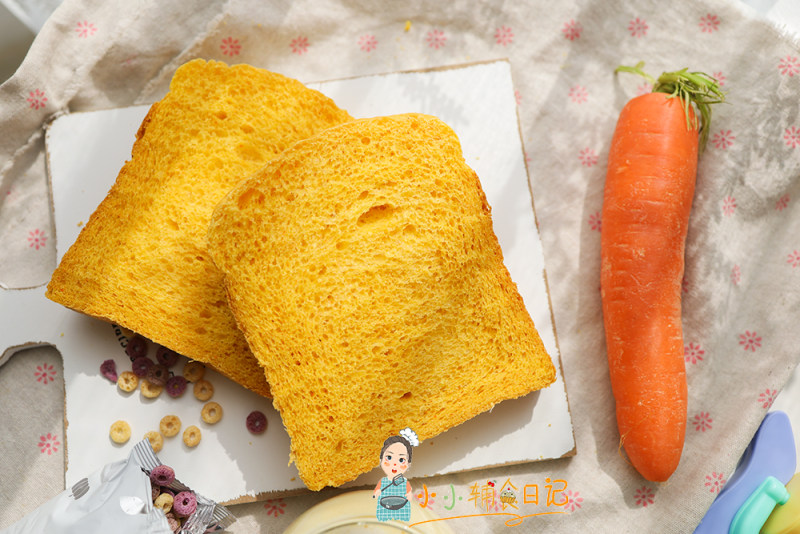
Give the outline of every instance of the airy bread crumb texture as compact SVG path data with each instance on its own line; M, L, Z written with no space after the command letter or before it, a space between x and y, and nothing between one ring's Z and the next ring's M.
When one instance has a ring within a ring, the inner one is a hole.
M211 257L224 273L230 306L252 349L265 368L275 403L291 439L291 455L306 486L313 490L340 485L377 466L383 441L408 425L424 441L493 407L496 403L530 393L554 382L555 370L504 262L493 228L490 209L476 173L466 165L455 133L437 117L410 114L359 120L327 130L290 148L232 191L214 211L208 234Z
M262 395L270 395L263 370L253 356L228 307L221 274L210 259L206 247L206 230L214 206L238 183L295 142L352 118L325 96L287 77L245 65L228 66L221 62L194 60L177 69L165 98L152 106L136 135L131 158L122 169L117 180L54 272L46 296L68 307L123 326L192 359L205 362L233 380Z

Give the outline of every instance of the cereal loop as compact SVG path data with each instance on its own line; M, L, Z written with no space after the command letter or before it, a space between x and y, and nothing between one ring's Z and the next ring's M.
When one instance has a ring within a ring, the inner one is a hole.
M161 364L168 368L169 368L176 364L179 357L177 353L163 346L159 346L156 353L156 360Z
M154 503L155 507L161 509L164 513L171 512L174 500L172 495L168 493L162 493L155 499Z
M185 377L180 375L170 376L165 385L165 388L168 395L173 398L177 398L182 396L186 390L188 382Z
M155 431L148 431L143 437L148 440L153 450L153 452L157 453L161 451L163 447L163 436L159 432Z
M142 356L137 358L132 361L132 371L140 378L145 378L150 368L154 365L153 361L145 356Z
M182 425L181 420L177 416L173 415L167 415L162 418L159 425L160 431L164 436L169 437L173 437L179 433Z
M168 486L174 482L175 478L174 470L170 467L162 464L157 466L151 470L149 476L154 485L163 486Z
M190 491L181 491L174 497L173 512L179 517L187 517L196 511L197 504L196 501L196 497L194 493Z
M195 383L193 390L194 395L198 400L205 401L209 400L213 396L214 392L213 384L206 380L202 379Z
M161 386L165 385L169 377L169 370L164 365L158 364L153 364L148 370L146 375L146 379L155 385Z
M193 425L188 427L187 427L183 434L183 440L185 444L189 447L194 447L198 445L201 439L201 432L199 428Z
M203 379L205 372L205 367L203 363L198 361L190 361L185 364L183 371L183 376L190 382L194 382Z
M266 431L268 422L266 417L264 413L260 411L256 410L248 415L246 419L246 427L251 433L256 435L264 433Z
M211 424L215 424L221 419L223 415L223 411L221 406L217 403L212 401L204 405L201 412L201 416L204 422Z
M164 388L163 386L159 386L152 383L148 380L145 379L141 381L140 389L142 394L145 398L153 399L156 398L160 395Z
M133 372L129 371L123 371L119 376L117 380L117 385L119 389L125 392L132 392L136 390L138 386L139 380L137 376Z
M122 420L118 420L111 425L109 434L112 441L118 444L123 444L127 442L130 438L131 434L131 430L130 426L127 422Z
M166 517L169 527L174 534L180 532L181 524L179 520L171 513L166 513Z
M137 334L128 340L128 342L125 348L126 353L132 361L137 358L146 356L148 349L147 340L141 336Z

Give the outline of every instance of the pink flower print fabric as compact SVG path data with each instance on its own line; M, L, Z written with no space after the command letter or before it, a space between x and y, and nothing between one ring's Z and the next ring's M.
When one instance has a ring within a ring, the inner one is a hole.
M61 444L56 435L49 433L45 434L47 435L42 435L40 438L37 446L42 454L52 455L58 451Z
M800 208L794 198L800 161L800 121L795 112L800 80L800 46L724 0L700 0L666 12L652 2L612 0L504 2L471 5L455 3L351 2L294 0L282 11L251 0L181 4L167 2L147 14L133 4L98 4L89 15L78 0L66 0L15 80L0 90L4 140L0 147L5 164L0 185L0 228L13 229L0 235L0 281L27 287L47 282L55 259L56 231L51 226L44 154L37 137L54 114L153 102L167 89L170 73L189 57L200 56L267 68L307 82L402 71L449 67L488 60L507 60L512 73L520 133L546 265L551 304L578 452L570 461L516 465L522 484L556 476L567 481L565 513L537 517L536 528L550 532L582 532L601 525L612 531L691 531L735 467L735 458L708 458L708 451L733 447L754 430L774 402L799 357L785 348L798 346L791 311L800 306L800 243ZM628 99L653 90L648 80L613 72L620 63L633 64L641 59L650 74L687 67L712 73L734 104L715 108L706 149L699 159L698 181L686 251L686 275L681 284L684 355L690 395L686 448L676 477L657 488L638 479L620 454L609 387L602 378L606 364L598 282L602 199L610 137L620 109ZM288 498L250 507L258 521L279 532L308 507L309 500ZM429 489L446 497L427 502L438 515L475 513L457 499L469 493L458 476L435 478ZM40 397L57 396L61 377L52 364L31 361L21 380ZM65 438L55 426L41 426L25 439L45 463L64 451ZM476 531L498 530L503 519L474 517ZM744 43L759 43L759 54L743 53ZM15 273L36 273L35 282ZM465 122L477 110L462 110ZM453 486L455 500L443 489Z
M37 88L33 90L28 93L27 101L31 109L38 110L44 108L48 100L43 91Z

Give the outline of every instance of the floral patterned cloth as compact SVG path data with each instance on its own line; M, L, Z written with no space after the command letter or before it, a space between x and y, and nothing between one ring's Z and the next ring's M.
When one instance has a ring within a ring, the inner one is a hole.
M800 63L798 44L742 8L736 0L696 0L664 6L647 0L584 0L508 2L383 2L367 0L260 2L249 0L160 2L144 4L98 0L65 0L43 28L21 68L0 90L0 282L11 288L45 284L55 264L54 234L45 171L43 125L60 113L150 103L164 94L174 69L194 57L251 63L307 82L508 57L516 86L521 135L525 146L577 446L575 457L413 481L416 502L443 517L505 512L449 521L454 531L504 532L516 521L523 530L550 532L691 532L735 468L736 462L798 361L796 317L800 304ZM687 439L681 465L667 484L650 483L638 476L620 454L606 365L599 293L599 245L605 161L617 114L626 101L649 87L633 75L614 75L615 66L642 61L651 74L687 67L714 74L729 93L728 103L715 109L708 148L702 156L686 252L683 314L689 394ZM52 349L38 348L19 353L0 369L0 527L7 525L63 490L64 453L63 384L60 356ZM231 506L238 519L231 532L280 532L307 508L331 495L332 491Z

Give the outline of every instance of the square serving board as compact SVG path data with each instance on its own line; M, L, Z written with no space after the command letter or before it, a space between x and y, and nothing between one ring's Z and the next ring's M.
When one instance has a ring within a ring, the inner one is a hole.
M550 305L542 252L520 134L509 62L501 60L449 68L378 75L306 84L331 97L341 107L357 118L413 112L435 115L452 127L461 140L465 160L477 173L492 209L494 225L506 262L557 370L557 379L550 387L522 398L501 402L491 410L428 441L415 455L414 478L465 471L494 466L558 458L575 454L575 444ZM176 400L164 394L155 399L144 399L138 391L127 395L99 374L99 365L105 359L114 359L120 371L131 365L123 349L131 333L120 327L74 312L44 298L45 286L20 290L0 290L0 318L6 326L0 334L0 364L17 350L36 345L54 345L64 359L66 434L66 487L110 463L127 457L131 447L149 431L158 429L160 419L167 414L179 415L184 426L195 425L202 429L202 442L193 450L183 444L180 436L166 439L159 460L174 467L181 481L202 495L222 503L236 503L306 491L294 465L289 464L289 438L270 399L262 398L209 369L206 374L215 387L214 400L223 406L224 418L214 426L203 423L200 416L202 404L189 392ZM46 143L59 261L111 187L130 154L135 134L150 106L67 114L54 120L47 130ZM109 438L109 426L119 418L131 423L133 438L123 446L115 445ZM246 415L257 408L268 416L268 432L252 436L245 428ZM376 457L376 470L360 477L346 486L372 485L380 476Z

